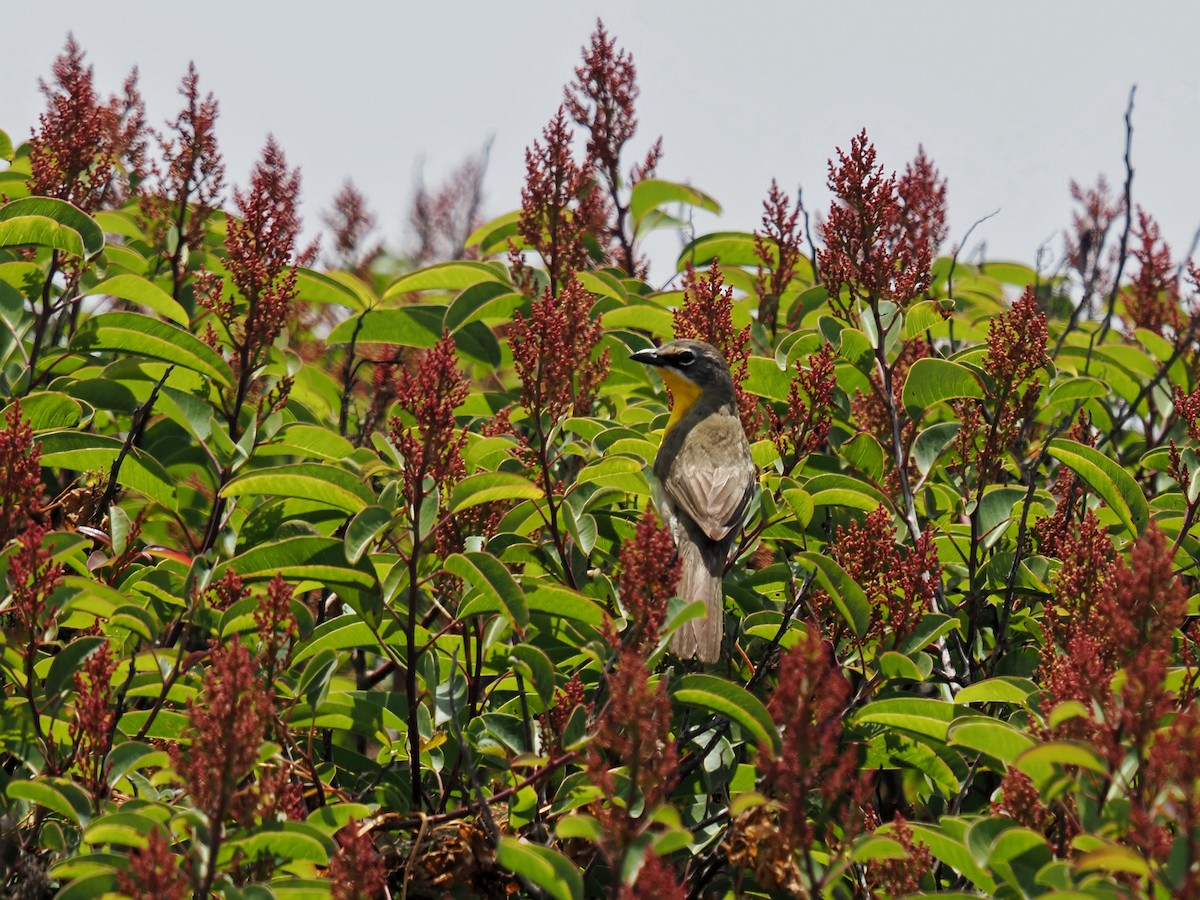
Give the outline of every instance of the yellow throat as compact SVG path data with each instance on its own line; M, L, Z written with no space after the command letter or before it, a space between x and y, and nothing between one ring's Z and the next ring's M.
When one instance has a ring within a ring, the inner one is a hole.
M703 392L701 387L668 368L662 368L660 373L672 396L672 411L664 432L664 436L673 428L694 404Z

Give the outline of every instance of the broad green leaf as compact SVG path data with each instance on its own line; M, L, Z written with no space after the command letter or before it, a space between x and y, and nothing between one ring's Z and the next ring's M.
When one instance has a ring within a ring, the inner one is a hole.
M967 398L983 399L985 395L982 385L977 375L965 366L948 360L933 358L924 358L916 361L909 370L904 386L902 397L903 403L910 416L917 420L928 409L939 402L952 399Z
M605 613L602 607L587 597L566 587L543 578L537 580L536 584L525 584L524 586L531 613L573 620L583 624L598 627L603 623Z
M53 698L69 683L88 657L106 642L106 638L95 636L82 636L72 641L53 657L53 661L45 678L44 688L47 696Z
M1039 744L1021 753L1015 760L1015 765L1032 779L1039 786L1044 785L1054 774L1056 766L1065 766L1076 767L1101 774L1107 774L1107 765L1091 745L1078 741L1057 740Z
M460 260L440 263L402 276L388 286L383 295L384 302L408 293L427 290L460 291L480 283L489 281L504 284L506 280L497 267L486 263Z
M446 307L439 305L407 305L389 309L371 309L338 324L330 333L326 340L328 344L362 343L367 344L383 344L427 349L433 347L442 335L443 323Z
M371 572L347 566L342 540L330 537L300 536L258 545L214 568L212 579L217 582L230 567L244 580L250 582L269 580L278 574L292 581L309 580L322 584L368 588L375 587L376 581Z
M686 244L680 252L677 265L677 271L683 272L690 263L697 267L709 265L715 258L724 267L742 266L753 267L757 266L761 260L756 254L753 234L742 232L719 232L698 237Z
M41 465L79 472L99 471L108 474L123 448L125 443L114 438L70 430L46 432L37 439L41 447ZM156 459L135 448L125 456L118 474L118 483L141 493L171 508L175 508L176 496L171 477Z
M1140 536L1147 524L1149 516L1148 504L1138 484L1126 470L1096 449L1068 439L1055 439L1047 446L1049 455L1060 461L1078 475L1109 507L1133 537Z
M912 458L922 476L927 476L942 453L950 444L961 428L960 422L945 422L933 425L921 431L914 442L912 449Z
M916 697L905 697L874 701L867 704L855 715L853 721L857 724L877 724L893 726L921 736L933 738L945 742L950 722L956 717L954 704L939 700Z
M444 567L446 571L461 578L497 607L504 610L508 619L521 632L528 628L530 607L523 590L505 566L495 557L483 552L454 553L445 560ZM461 614L465 617L470 614L465 610L473 605L469 600Z
M481 504L501 500L513 501L518 500L540 499L545 495L542 490L522 476L504 472L490 472L469 476L458 483L452 492L449 507L453 514Z
M0 221L0 247L41 246L81 258L85 256L84 242L78 232L45 216L29 215Z
M375 501L374 495L360 477L330 464L310 463L299 463L250 471L233 479L220 491L224 497L256 496L302 498L319 502L350 513L357 513Z
M669 203L679 203L697 207L718 214L722 211L718 202L703 192L688 185L656 179L645 179L634 185L630 195L630 210L636 230L638 225L644 220L649 212Z
M777 754L781 748L781 742L773 721L762 702L738 685L719 677L698 673L683 676L673 684L671 692L673 699L684 704L698 707L728 718L740 725L762 745L768 746Z
M481 257L486 258L507 249L509 239L516 239L520 246L518 232L521 210L514 210L498 217L477 228L467 239L464 246L468 248L479 247Z
M1037 684L1027 679L1008 677L993 677L967 686L955 695L955 702L959 704L996 702L1023 705L1027 704L1029 696L1038 690Z
M906 341L936 326L941 324L945 321L940 302L931 300L916 303L906 309L904 315L902 336Z
M808 551L804 551L796 554L797 561L808 565L815 573L817 582L831 597L844 619L857 636L863 636L866 632L870 617L870 606L863 589L832 559L819 553Z
M392 519L393 513L380 506L372 504L367 506L358 512L347 526L344 539L347 560L352 563L357 562Z
M358 311L365 308L364 298L349 285L329 275L305 268L299 268L297 272L296 286L298 299L305 302L327 305L339 305Z
M843 443L838 450L844 459L875 482L879 481L883 474L885 462L885 450L874 436L865 432L860 432L851 439Z
M184 327L189 324L189 316L182 306L169 294L150 280L134 274L119 274L100 283L81 296L107 295L141 305Z
M970 717L962 721L956 721L949 729L947 741L951 746L961 746L997 758L1007 766L1012 764L1019 755L1034 744L1034 740L1008 724L998 720L975 717Z
M555 900L580 900L583 896L583 881L581 873L577 866L560 853L550 848L505 835L501 837L496 850L496 860L502 867L527 880Z
M21 399L21 407L22 417L36 433L59 429L72 428L79 424L83 414L83 407L79 402L64 393L46 391L32 393ZM0 413L0 419L6 419L9 403Z
M26 217L45 217L74 232L80 236L83 252L79 254L91 259L103 251L105 242L103 231L97 222L79 208L63 200L40 196L31 196L12 201L0 208L0 229L3 229L3 223Z
M487 281L472 285L461 292L451 303L445 312L444 327L452 333L475 321L484 321L488 319L506 321L512 319L512 313L526 305L528 301L524 295L513 290L512 286L501 282Z
M277 858L286 861L303 860L326 866L329 861L328 853L320 840L294 826L301 824L288 822L270 826L264 825L255 833L247 837L233 840L226 847L226 852L242 852L248 860Z
M106 351L143 356L175 364L199 373L225 387L232 385L232 373L227 363L210 347L190 333L173 324L135 313L111 312L90 318L81 325L71 342L72 349L84 352Z
M15 800L25 800L42 806L62 816L69 821L86 827L91 818L91 801L87 794L69 779L41 777L34 780L16 779L9 781L5 791L9 798Z

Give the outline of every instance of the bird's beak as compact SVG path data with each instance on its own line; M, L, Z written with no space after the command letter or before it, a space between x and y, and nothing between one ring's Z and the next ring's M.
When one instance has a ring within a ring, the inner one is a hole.
M662 366L664 362L655 348L648 348L636 352L629 357L633 360L648 365Z

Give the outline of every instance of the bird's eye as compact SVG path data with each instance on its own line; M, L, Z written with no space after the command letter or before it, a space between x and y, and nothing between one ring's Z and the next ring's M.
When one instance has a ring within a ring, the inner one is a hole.
M690 350L683 350L677 355L676 360L681 367L686 367L690 366L694 363L696 358L694 352Z

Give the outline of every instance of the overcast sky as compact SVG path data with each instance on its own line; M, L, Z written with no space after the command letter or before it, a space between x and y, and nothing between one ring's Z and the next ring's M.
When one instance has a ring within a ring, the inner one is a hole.
M985 241L988 258L1032 262L1041 244L1061 252L1061 231L1070 221L1069 181L1092 183L1103 172L1117 190L1123 181L1124 111L1134 83L1134 199L1158 218L1176 256L1186 251L1200 222L1200 66L1195 62L1200 3L1014 0L1006 2L658 2L639 0L586 4L561 0L414 2L277 3L219 0L197 4L78 0L9 0L2 15L7 36L1 57L0 126L17 141L27 138L44 104L36 86L73 30L105 91L116 91L130 66L138 65L150 120L159 126L179 110L176 88L190 58L221 105L218 131L230 181L241 184L270 132L302 172L305 222L310 231L348 176L364 191L391 243L401 243L417 172L433 184L492 137L485 212L495 216L518 206L524 150L553 114L598 15L636 61L640 85L638 149L663 136L662 178L693 183L722 202L722 216L698 215L698 231L753 229L772 176L791 191L802 185L810 209L827 208L826 160L865 126L888 170L901 169L922 143L949 182L951 243L960 241L974 220L1000 210L972 234L969 251ZM678 244L672 239L653 243L655 280L669 273Z

